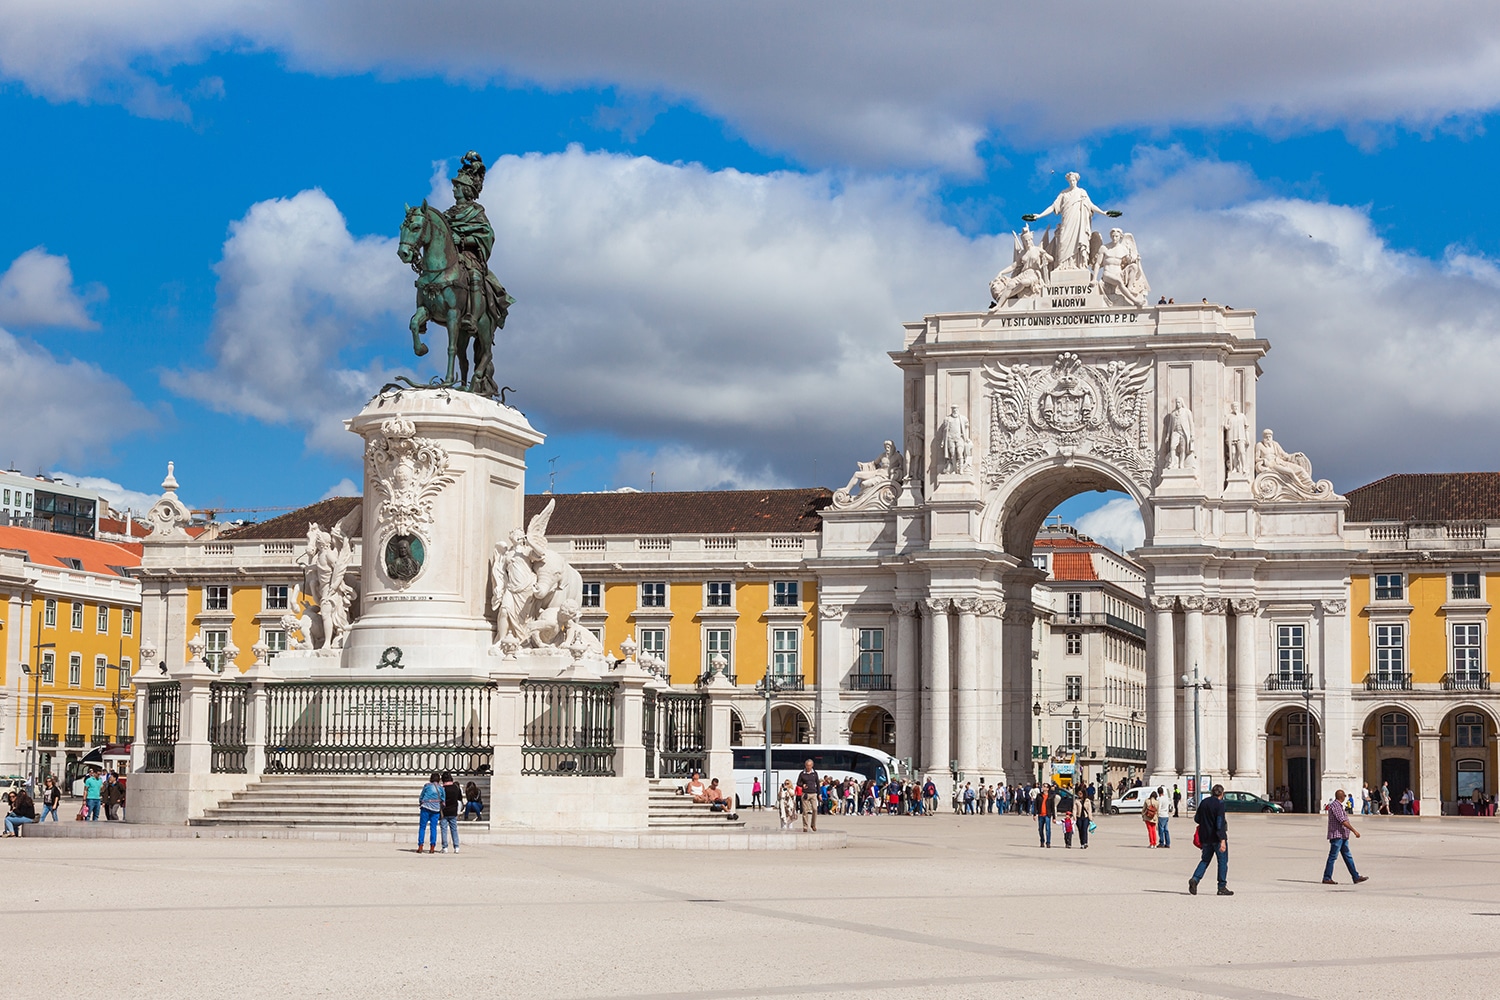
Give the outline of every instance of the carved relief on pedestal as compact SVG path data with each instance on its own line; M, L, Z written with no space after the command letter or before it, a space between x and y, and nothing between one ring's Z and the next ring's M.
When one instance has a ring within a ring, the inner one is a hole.
M892 441L888 440L884 442L882 454L870 462L857 462L857 469L844 487L833 494L832 507L838 510L887 510L894 504L899 484L905 479L905 462ZM853 492L857 486L860 492Z
M1254 495L1261 500L1282 501L1338 499L1330 480L1313 480L1310 461L1304 453L1287 453L1274 438L1270 428L1263 430L1261 441L1256 443L1254 451L1255 476L1252 488Z
M1147 365L1120 361L1091 365L1083 363L1076 353L1060 353L1049 370L1024 364L985 366L991 406L989 450L981 466L985 485L998 488L1027 463L1053 455L1093 455L1115 466L1144 488L1149 488L1153 467L1152 457L1136 431L1146 397L1145 386L1150 370Z
M419 574L425 559L425 547L430 541L427 528L432 522L432 505L436 496L457 477L448 471L449 456L443 448L433 441L417 436L415 425L406 417L397 415L382 422L380 429L369 438L366 449L369 480L382 499L377 509L375 539L381 550L380 566L396 586L404 587Z

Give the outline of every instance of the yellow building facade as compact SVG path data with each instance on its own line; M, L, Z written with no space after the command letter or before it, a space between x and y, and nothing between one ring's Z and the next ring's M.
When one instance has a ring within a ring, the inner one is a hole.
M141 608L139 583L131 577L140 557L126 546L7 526L0 529L0 663L0 691L4 692L6 738L0 746L0 771L14 775L29 771L72 779L77 760L93 746L132 742L135 732L132 675L140 661Z

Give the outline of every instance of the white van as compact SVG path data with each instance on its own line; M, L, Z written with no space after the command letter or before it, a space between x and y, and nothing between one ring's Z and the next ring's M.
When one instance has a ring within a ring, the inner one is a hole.
M1114 813L1138 813L1142 812L1144 804L1154 790L1154 786L1143 786L1127 789L1124 793L1113 798L1111 802L1111 808Z

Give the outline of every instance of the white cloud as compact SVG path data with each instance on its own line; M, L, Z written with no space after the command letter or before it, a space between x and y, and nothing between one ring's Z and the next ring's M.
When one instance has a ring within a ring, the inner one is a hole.
M731 452L702 451L677 445L669 445L650 451L632 449L620 454L616 463L615 484L643 490L674 491L783 488L795 485L777 474L768 463L752 470L746 467L741 457Z
M76 289L68 257L48 253L44 247L39 246L22 253L0 277L0 324L17 327L58 327L74 329L97 329L98 325L88 314L88 304L105 296L103 287L95 284L82 292Z
M411 295L409 271L396 259L394 239L372 236L354 239L334 203L321 190L308 190L289 198L259 202L233 225L216 270L219 280L213 328L207 347L213 367L167 373L167 386L217 410L305 428L310 446L327 452L348 453L358 448L358 439L344 430L341 421L358 410L383 381L382 365L368 356L372 344L400 349L406 323L394 315L402 298ZM363 367L354 367L344 359L353 354L364 356Z
M102 100L123 103L142 114L182 118L190 113L188 100L163 83L165 72L220 51L273 50L298 69L332 74L377 71L388 77L441 75L467 82L616 87L633 100L656 97L688 102L728 121L751 140L819 163L974 167L976 143L996 133L1013 142L1065 142L1093 131L1136 126L1259 124L1278 129L1306 124L1366 130L1367 123L1429 124L1493 109L1500 100L1500 21L1487 0L1451 0L1439 9L1392 0L1222 5L1179 1L1149 5L964 2L936 6L771 0L748 6L669 0L647 5L556 0L547 4L438 0L424 4L356 3L338 0L139 0L125 5L113 0L12 0L0 7L0 73L53 100Z
M1118 552L1125 553L1141 545L1144 540L1144 527L1140 511L1134 500L1127 496L1108 500L1104 505L1076 517L1076 526L1079 531Z
M0 462L28 471L103 457L113 442L155 426L155 418L136 400L125 384L93 363L58 357L32 342L0 328L0 370L4 379L0 399L0 426L5 429Z
M80 476L70 472L58 470L52 473L53 478L96 492L105 498L112 509L122 514L128 509L142 517L161 497L161 492L149 493L128 488L108 478L89 476Z
M337 497L351 497L360 496L363 489L346 476L328 489L319 499L324 500Z

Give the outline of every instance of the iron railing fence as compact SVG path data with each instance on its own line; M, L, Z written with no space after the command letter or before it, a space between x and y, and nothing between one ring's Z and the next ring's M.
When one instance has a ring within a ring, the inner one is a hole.
M488 773L494 760L491 718L493 683L476 682L298 682L269 686L267 694L266 772L298 773L415 774L446 770L458 774Z
M172 773L175 768L175 746L178 741L180 732L180 683L176 682L152 683L148 689L146 701L146 718L144 771L158 773Z
M848 688L853 691L888 691L893 689L893 678L890 674L878 673L856 673L848 675Z
M527 680L522 682L523 720L521 774L529 775L615 776L615 698L617 685L613 682L558 680Z
M695 771L703 772L706 768L706 747L707 695L698 693L664 692L657 696L660 714L660 747L658 776L664 778L688 777Z
M658 717L659 709L656 691L647 689L643 694L643 709L642 730L645 753L645 776L649 779L656 778L656 761L658 749Z
M1488 673L1458 672L1445 673L1442 679L1442 686L1444 690L1490 690L1490 677Z
M1381 675L1372 672L1365 677L1364 685L1365 689L1370 691L1391 690L1411 690L1412 686L1411 674L1407 672L1398 672Z
M248 684L232 682L212 682L210 688L208 735L210 746L210 772L241 774L246 773L246 755L247 751L246 722L249 709Z

